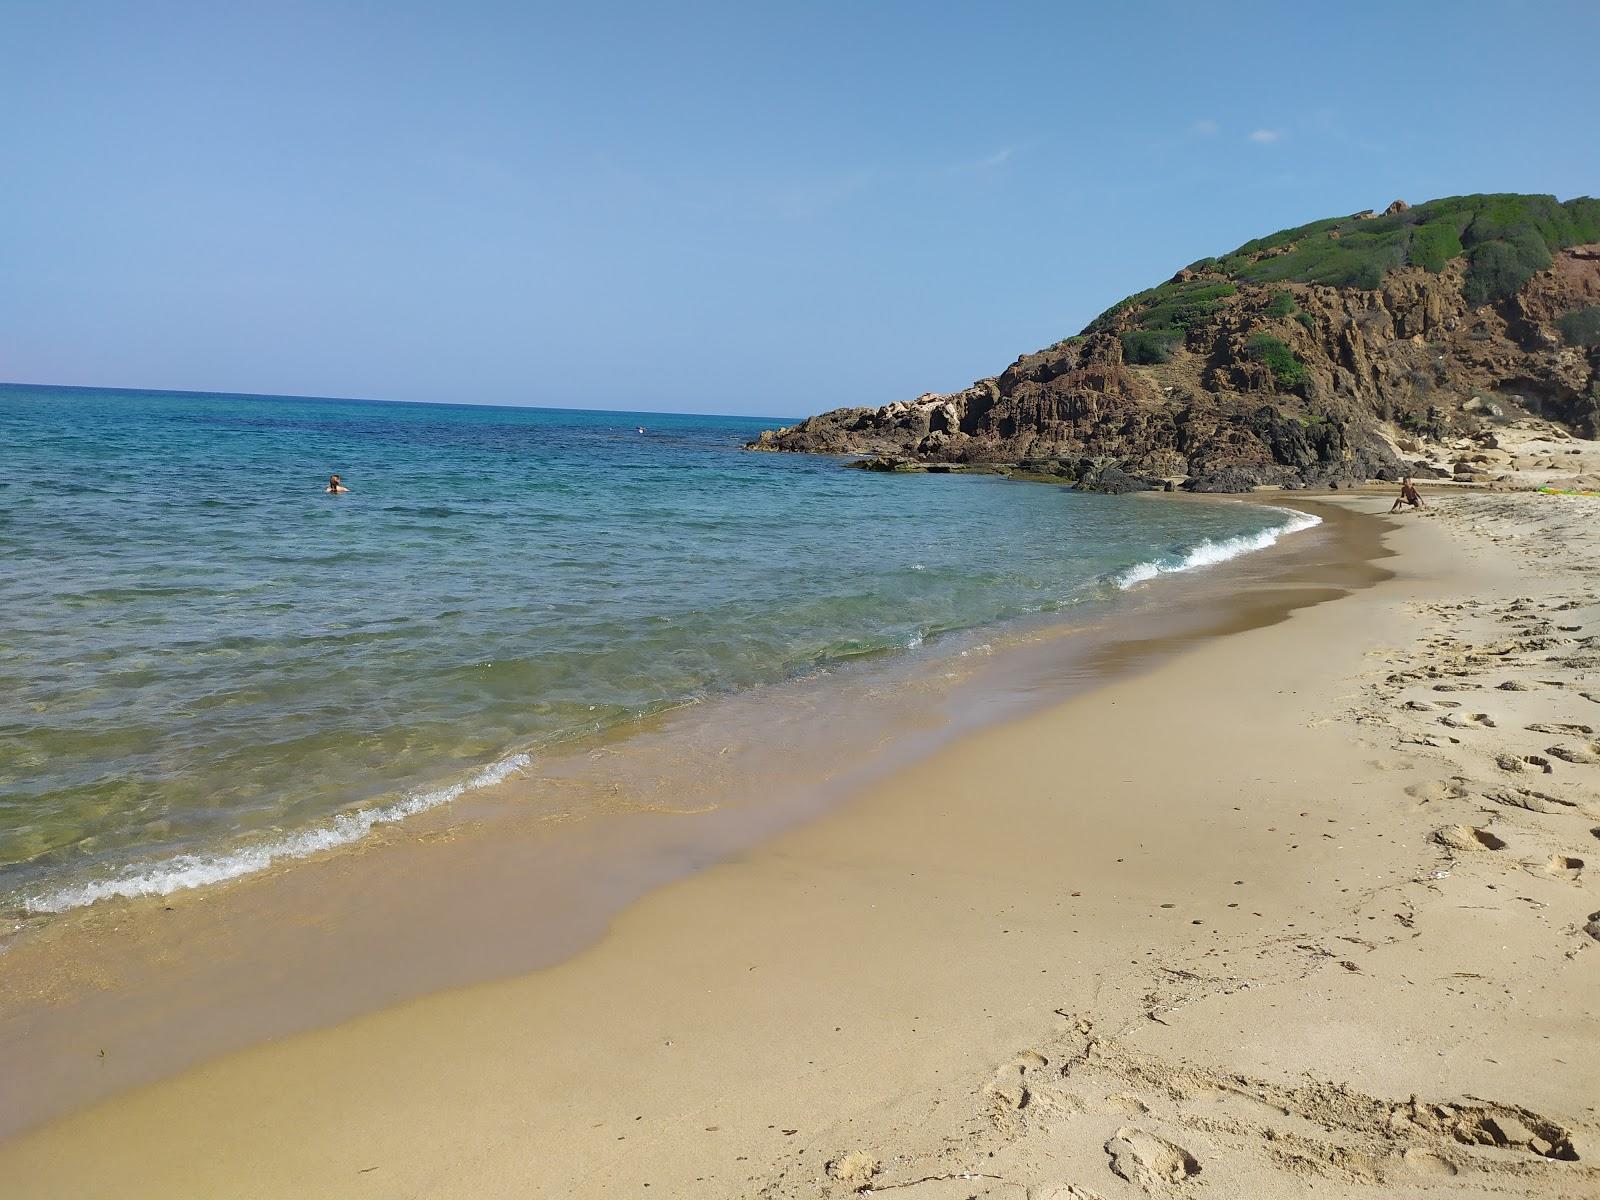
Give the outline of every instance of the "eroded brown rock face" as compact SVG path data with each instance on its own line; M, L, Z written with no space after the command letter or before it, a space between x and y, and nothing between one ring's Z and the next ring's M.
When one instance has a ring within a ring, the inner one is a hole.
M1206 318L1192 323L1168 362L1141 366L1125 361L1123 334L1132 331L1133 314L1099 332L1023 356L1004 371L957 393L928 395L878 408L841 408L761 436L752 449L880 456L889 464L1017 464L1115 491L1176 480L1195 490L1245 490L1260 483L1294 487L1370 478L1393 479L1406 470L1384 433L1427 439L1472 431L1507 404L1568 425L1585 437L1600 433L1600 349L1566 346L1554 322L1564 313L1600 303L1600 245L1559 251L1553 264L1502 304L1473 308L1463 296L1463 263L1457 259L1436 275L1414 266L1394 271L1376 291L1299 284L1241 285ZM1264 334L1288 346L1304 371L1287 387L1251 345Z

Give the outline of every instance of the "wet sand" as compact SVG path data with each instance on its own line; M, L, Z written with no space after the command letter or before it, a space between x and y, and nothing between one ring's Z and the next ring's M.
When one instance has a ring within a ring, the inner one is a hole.
M1453 497L1393 527L1385 581L1358 540L1326 539L1338 554L1256 582L1188 631L1131 637L1095 668L1098 686L1044 710L962 736L820 816L771 838L758 821L714 848L680 849L669 883L627 906L599 939L544 970L437 994L240 1052L90 1107L0 1144L0 1171L16 1196L815 1195L895 1188L910 1196L1221 1194L1593 1195L1597 1177L1595 939L1583 927L1598 903L1582 860L1595 838L1600 752L1579 729L1600 692L1590 641L1600 630L1592 501L1554 497ZM42 1010L69 1013L20 1046L34 1070L88 1056L97 1018L129 1047L139 1040L102 1011L159 1013L161 951L187 985L232 973L235 1004L316 991L294 967L331 927L354 975L396 955L449 958L439 939L503 944L509 896L535 906L527 847L486 822L492 835L419 837L296 875L325 904L330 876L351 871L349 912L369 902L375 943L346 941L347 915L237 945L222 969L195 966L209 920L266 934L273 907L240 926L225 897L172 908L198 938L142 935L118 965L115 936L104 937L113 1004L72 1009L95 989L70 979ZM407 907L399 897L451 877L489 902ZM361 887L362 863L383 864L388 891ZM600 932L593 926L553 953L560 958ZM202 987L192 1019L220 1008ZM171 1047L170 1021L145 1033ZM683 877L711 853L733 857Z
M622 741L595 741L535 762L524 774L344 849L221 886L87 909L49 919L8 947L0 980L0 1060L31 1086L0 1092L0 1137L243 1046L323 1026L440 989L521 974L562 960L603 935L609 918L642 894L846 802L863 787L968 731L1026 714L1162 660L1200 641L1271 620L1381 577L1375 527L1327 508L1327 523L1265 553L1119 595L1115 601L994 631L959 636L927 656L906 656L680 710ZM1151 503L1231 503L1151 496Z

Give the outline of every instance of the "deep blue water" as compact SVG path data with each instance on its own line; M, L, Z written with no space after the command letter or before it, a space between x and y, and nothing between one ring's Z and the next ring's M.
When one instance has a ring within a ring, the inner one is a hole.
M356 838L373 822L435 801L577 734L614 730L684 700L757 687L865 654L936 653L938 635L1062 608L1162 569L1196 566L1269 539L1287 519L1281 510L1098 497L990 477L881 475L842 469L835 460L745 452L741 445L775 420L69 389L0 385L0 895L14 907L49 907L216 878L272 856ZM321 489L335 470L352 490L334 498Z

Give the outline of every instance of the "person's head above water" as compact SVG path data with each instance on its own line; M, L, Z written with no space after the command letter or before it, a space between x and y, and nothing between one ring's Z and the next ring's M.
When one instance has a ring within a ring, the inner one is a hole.
M337 493L349 491L342 483L339 474L331 474L327 485L325 491L329 493Z

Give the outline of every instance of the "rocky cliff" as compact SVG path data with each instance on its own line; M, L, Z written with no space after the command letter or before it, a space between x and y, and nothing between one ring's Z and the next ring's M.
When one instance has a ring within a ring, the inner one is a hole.
M1109 491L1177 484L1193 490L1240 491L1262 483L1294 487L1368 478L1392 479L1413 467L1396 448L1481 431L1483 424L1533 414L1596 437L1600 426L1600 200L1474 195L1319 222L1255 241L1222 258L1200 260L1161 285L1119 303L1082 331L964 389L875 408L842 408L763 435L750 448L864 456L879 469L921 469L942 464L1011 465Z

